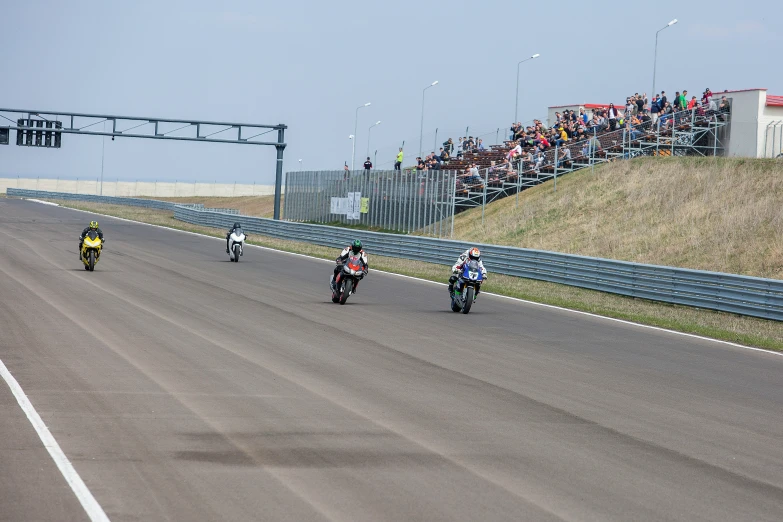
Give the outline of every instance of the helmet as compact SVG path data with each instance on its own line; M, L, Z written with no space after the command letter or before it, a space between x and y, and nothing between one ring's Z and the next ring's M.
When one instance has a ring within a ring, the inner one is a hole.
M474 247L469 250L468 257L473 260L479 260L481 255L480 251L478 248Z
M97 229L98 227L98 222L96 221L91 221L89 224L89 228L92 229Z
M351 247L351 251L352 249L353 253L358 254L362 249L362 242L357 239L352 242Z
M238 229L242 227L241 226L239 222L235 222L233 226L234 229Z

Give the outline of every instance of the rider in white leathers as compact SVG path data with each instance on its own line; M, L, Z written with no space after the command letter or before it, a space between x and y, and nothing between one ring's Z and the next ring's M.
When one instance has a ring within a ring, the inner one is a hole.
M481 253L479 249L475 247L472 247L461 254L452 268L452 275L449 279L449 294L452 294L454 285L458 278L457 274L463 267L464 263L470 260L478 261L482 276L482 280L487 280L487 272L481 259ZM480 287L476 287L476 296L480 292Z

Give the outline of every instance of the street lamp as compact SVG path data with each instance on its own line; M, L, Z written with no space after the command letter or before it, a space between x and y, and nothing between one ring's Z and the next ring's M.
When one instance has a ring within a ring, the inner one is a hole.
M541 55L537 53L530 57L521 61L517 65L517 76L516 93L515 112L514 123L518 122L518 105L519 83L519 77L520 65L525 62L539 57Z
M354 141L354 145L352 151L352 159L351 170L354 171L355 157L355 137L357 133L358 117L358 113L359 109L370 106L372 103L368 102L363 105L356 108L355 115L355 129L354 134L350 136Z
M423 128L424 110L424 97L426 90L440 83L436 80L428 86L424 88L422 98L421 120L420 135L420 144L419 157L421 157L422 153Z
M368 132L367 152L367 156L369 159L370 151L370 147L371 129L376 126L381 124L380 120L375 123L369 127Z
M298 162L299 162L300 170L301 172L302 168L302 164L303 160L301 159L299 159Z
M657 52L658 34L662 31L678 22L676 18L671 21L664 27L656 32L655 45L654 71L653 78L653 86L650 99L655 96L655 82L656 78L657 58Z

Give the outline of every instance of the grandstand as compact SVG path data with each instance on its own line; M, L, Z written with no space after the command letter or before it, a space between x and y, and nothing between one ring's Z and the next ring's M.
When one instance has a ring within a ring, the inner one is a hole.
M366 173L290 173L287 182L286 219L327 223L338 221L353 224L409 232L438 223L438 237L447 231L442 222L467 209L487 204L574 171L613 161L644 156L728 156L769 157L769 151L780 153L783 148L783 97L768 96L763 88L714 94L705 89L701 100L666 100L660 112L650 113L649 102L642 96L627 97L627 104L578 104L550 108L547 125L536 119L527 127L514 123L503 142L481 149L466 136L456 156L419 158L416 165L396 172L374 171ZM334 198L346 198L351 193L369 199L366 209L347 218L344 211L334 212L327 203ZM315 207L310 200L298 201L300 192L306 197L325 200ZM422 206L436 210L425 212L427 219L420 220ZM364 181L355 181L360 175Z

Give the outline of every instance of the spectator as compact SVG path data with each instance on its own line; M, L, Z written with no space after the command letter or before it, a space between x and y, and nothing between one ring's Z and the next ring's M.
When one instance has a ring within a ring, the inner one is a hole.
M702 99L702 104L704 105L708 105L710 100L711 99L713 95L710 89L706 88L703 94Z
M372 169L373 165L371 161L370 162L370 157L367 157L367 159L364 163L364 167L365 171L369 171Z
M594 154L600 151L602 151L602 147L599 139L595 135L589 139L591 154Z
M650 112L652 116L652 122L655 123L661 110L660 96L656 94L651 105Z
M556 140L555 142L557 146L561 146L567 143L568 141L568 136L566 132L562 126L557 130Z
M680 109L685 111L688 107L688 103L687 96L688 91L684 90L681 96L680 103Z
M486 150L482 139L478 139L478 145L477 147L479 151L484 151Z
M635 114L636 106L635 102L635 98L627 98L624 115L624 119L630 119L633 114Z
M580 111L579 118L585 126L586 125L587 125L589 120L587 115L585 112L584 108L580 108Z
M679 91L676 91L673 105L673 109L675 112L680 110L680 100L681 96Z
M402 147L400 147L396 159L394 166L394 170L400 171L404 156Z
M691 100L689 101L687 105L687 109L690 110L694 109L698 102L697 101L696 96L692 96Z
M721 101L719 107L719 119L724 122L730 113L731 109L729 102L726 97L727 96L722 96Z
M707 114L710 117L714 117L717 113L718 107L716 102L714 100L712 96L711 98L710 96L708 105Z
M442 146L440 149L440 161L442 162L446 162L449 158L448 153Z
M346 180L348 179L350 174L350 170L347 164L347 160L344 165L344 180Z
M610 131L614 131L617 126L617 121L619 117L619 111L615 108L613 103L610 103L609 109L608 109L607 113L609 124Z
M661 112L662 113L668 101L666 95L665 91L662 90L660 99L659 104L659 116Z
M425 164L423 159L421 157L417 157L417 168L418 170L422 170L425 168Z
M581 150L580 151L580 155L585 158L590 157L590 142L589 140L585 140L582 144Z
M643 96L637 96L636 105L637 105L637 109L636 113L637 115L642 113L645 109L648 101L646 93L645 92Z
M559 157L557 160L557 167L564 166L571 166L571 152L569 147L565 147L560 150Z
M533 159L533 169L538 173L540 168L544 165L545 159L545 155L542 149L538 149Z
M642 124L647 124L651 122L652 120L647 109L643 109L641 117L640 120ZM646 127L649 128L649 126Z
M452 138L450 138L445 142L443 143L444 147L443 147L448 156L452 155L454 150L454 146Z
M457 158L459 158L463 156L464 150L464 144L463 139L461 136L458 140L457 149Z

